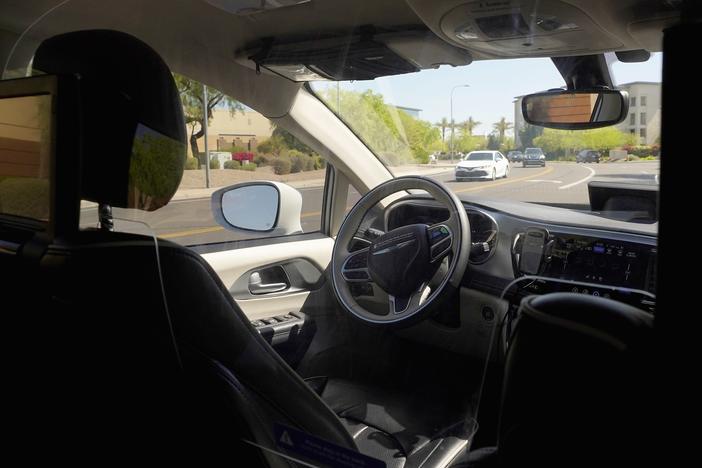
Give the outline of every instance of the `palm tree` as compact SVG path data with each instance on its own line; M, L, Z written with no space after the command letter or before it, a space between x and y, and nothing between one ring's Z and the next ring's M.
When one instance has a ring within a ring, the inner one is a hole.
M482 123L482 122L475 120L474 120L471 115L467 120L461 123L460 125L462 129L467 135L472 136L473 130Z
M502 117L499 121L493 124L494 129L499 135L499 141L501 142L504 140L505 132L513 128L513 124L507 121L505 117Z
M442 142L445 142L445 134L446 130L449 126L449 123L447 117L443 117L440 122L435 123L434 125L440 128L442 137Z

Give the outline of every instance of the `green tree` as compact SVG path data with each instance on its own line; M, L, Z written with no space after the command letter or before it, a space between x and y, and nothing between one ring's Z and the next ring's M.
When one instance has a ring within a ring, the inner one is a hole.
M439 129L433 126L428 122L414 118L405 112L400 110L399 115L403 137L409 146L413 156L416 161L424 164L428 163L428 159L430 148L436 144L440 139Z
M576 131L549 129L544 129L541 136L534 138L533 144L541 148L553 157L567 156L583 149L592 149L604 152L628 144L631 140L630 136L614 127L607 127L603 128L581 131Z
M186 125L190 125L190 133L189 142L191 147L192 155L196 158L199 152L197 141L204 136L204 114L203 110L206 103L207 115L209 122L213 119L213 109L219 106L223 106L229 109L232 115L237 111L243 112L243 106L239 102L220 91L209 86L207 88L207 103L204 102L204 92L202 83L196 81L179 74L174 74L174 78L182 101L185 120Z
M474 120L472 116L468 116L470 117L465 121L460 123L460 127L463 132L470 136L472 136L475 127L479 126L482 122Z
M501 139L500 141L499 135L493 132L488 136L487 143L487 149L492 150L499 150Z
M272 133L272 138L278 138L283 145L289 149L293 149L301 152L310 155L314 153L314 151L301 141L289 132L281 127L277 126L276 125Z
M544 130L544 127L529 124L525 124L523 128L519 129L519 138L522 148L533 147L534 145L534 139L542 134Z
M505 117L502 117L499 121L493 124L493 128L497 133L499 137L500 144L504 139L505 135L507 131L513 128L513 124L511 122L507 121Z
M440 122L435 123L434 125L438 127L440 129L441 133L441 141L445 143L445 135L446 131L449 126L448 118L444 117L443 117Z

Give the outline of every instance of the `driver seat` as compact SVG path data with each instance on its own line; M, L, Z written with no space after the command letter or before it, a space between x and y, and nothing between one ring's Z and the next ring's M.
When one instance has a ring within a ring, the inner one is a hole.
M73 231L42 245L39 237L27 243L18 256L27 282L18 277L17 284L34 284L41 277L42 291L31 290L37 307L60 319L61 326L47 332L53 339L39 344L48 356L70 343L71 359L60 359L69 379L64 394L70 397L72 389L90 388L89 401L77 396L70 398L70 417L80 422L70 434L57 430L54 441L83 440L91 452L107 449L122 456L141 454L146 446L155 457L165 454L178 460L180 452L226 461L247 459L247 466L291 466L284 453L299 459L305 455L281 445L280 426L292 428L342 450L364 453L393 467L412 466L433 467L446 466L466 449L467 441L456 436L460 431L421 434L411 431L422 424L382 429L383 413L373 417L345 406L343 421L317 393L290 368L253 327L208 263L193 251L173 243L141 235L98 230L79 230L77 225ZM129 35L113 31L98 30L67 33L44 41L34 57L34 67L49 74L74 74L81 77L82 148L101 148L100 159L88 153L81 162L81 196L55 212L76 211L81 199L115 207L153 210L167 203L179 185L185 153L185 132L179 95L167 65L149 46ZM132 148L142 126L183 145L178 171L166 172L166 163L172 163L172 155L154 154L152 162L161 163L166 180L157 196L148 191L149 174L141 172ZM341 408L350 389L333 382L313 382L323 398ZM99 140L107 124L113 128L109 148ZM154 443L154 434L165 435L167 449ZM105 103L110 103L111 117L105 122ZM312 458L312 464L326 464Z

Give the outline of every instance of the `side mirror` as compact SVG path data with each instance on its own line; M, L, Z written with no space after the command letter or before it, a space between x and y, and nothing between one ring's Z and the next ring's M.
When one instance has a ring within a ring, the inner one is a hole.
M265 181L257 181L237 184L220 189L213 193L211 199L211 206L216 222L230 231L243 231L248 234L255 233L263 233L267 236L280 236L302 232L300 220L302 200L301 193L284 183Z
M528 95L522 98L522 111L525 121L530 124L539 126L559 129L580 130L597 128L614 125L623 121L627 117L629 104L628 93L623 90L596 90L556 90Z

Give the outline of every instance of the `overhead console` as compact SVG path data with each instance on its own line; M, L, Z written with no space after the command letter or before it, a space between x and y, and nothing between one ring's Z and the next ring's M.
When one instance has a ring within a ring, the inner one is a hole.
M541 55L545 52L553 52L573 54L595 50L605 50L621 47L622 43L599 27L581 10L563 2L555 0L522 0L520 1L477 1L458 6L446 13L441 20L440 25L442 32L453 41L473 49L498 56L520 56ZM588 49L583 49L584 44L588 44Z
M512 251L515 276L524 280L515 282L516 289L533 294L567 291L597 296L608 297L625 302L650 312L655 312L655 301L657 248L655 243L638 243L572 234L564 232L551 232L539 227L529 228L515 236Z
M541 56L547 55L556 56L589 55L615 50L630 50L641 49L642 45L623 24L632 23L641 19L635 16L644 12L633 9L627 11L617 2L599 2L598 8L593 10L590 0L499 0L482 1L458 0L406 0L414 11L435 33L448 42L470 50L475 59ZM646 16L663 9L660 14L674 14L665 8L666 2L650 2ZM588 15L577 4L587 5ZM658 46L650 50L659 50Z

